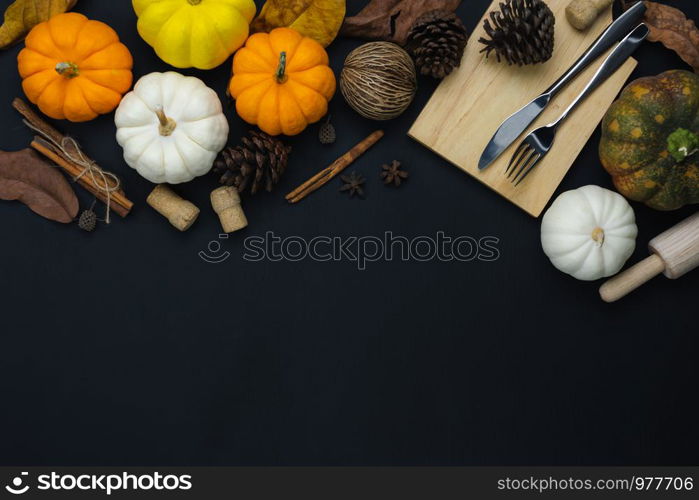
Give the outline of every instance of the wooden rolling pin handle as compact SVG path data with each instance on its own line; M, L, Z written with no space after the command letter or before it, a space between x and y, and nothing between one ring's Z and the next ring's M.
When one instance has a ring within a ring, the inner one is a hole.
M630 268L604 283L600 288L599 292L601 297L604 301L609 303L617 301L656 276L662 273L665 269L665 263L658 255L653 254Z
M699 266L699 211L693 215L651 240L648 246L651 252L662 257L665 264L664 275L670 279L676 279L691 271Z

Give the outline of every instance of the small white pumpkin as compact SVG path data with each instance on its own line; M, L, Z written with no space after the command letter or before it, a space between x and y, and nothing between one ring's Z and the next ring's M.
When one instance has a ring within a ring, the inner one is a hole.
M229 126L223 112L221 103L216 93L197 78L184 76L176 72L150 73L139 80L132 91L123 98L116 112L117 142L123 147L125 162L150 182L175 184L187 182L210 171L217 155L224 147L228 139Z
M595 185L590 185L562 193L553 203L544 216L541 227L541 241L544 251L556 268L580 280L590 281L613 275L619 272L634 250L637 233L634 211L627 201L619 194Z

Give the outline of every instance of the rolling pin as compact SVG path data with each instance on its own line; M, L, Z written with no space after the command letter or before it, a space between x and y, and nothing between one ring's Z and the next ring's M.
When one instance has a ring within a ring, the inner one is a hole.
M676 279L699 266L699 211L693 215L651 240L649 244L649 249L652 255L632 267L609 280L600 287L600 295L605 302L613 302L623 297L662 272L667 278Z

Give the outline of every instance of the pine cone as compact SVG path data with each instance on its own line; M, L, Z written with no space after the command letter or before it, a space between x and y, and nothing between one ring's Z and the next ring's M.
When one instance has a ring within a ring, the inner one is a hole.
M235 186L240 193L248 189L251 194L257 193L261 187L270 192L280 179L286 168L291 147L286 146L283 142L262 132L250 131L247 137L243 137L239 146L224 149L214 163L213 171L221 176L219 182L224 185Z
M406 47L416 60L416 64L421 74L439 79L443 78L452 72L454 68L459 67L468 38L467 31L461 20L456 14L442 10L433 10L424 14L417 19L409 32Z
M505 59L510 65L515 64L521 66L527 64L535 64L547 61L553 54L555 17L549 7L541 0L508 0L500 5L500 11L494 11L490 13L490 20L486 19L484 23L484 28L490 39L480 38L479 42L486 46L480 52L485 52L487 58L494 50L498 61Z

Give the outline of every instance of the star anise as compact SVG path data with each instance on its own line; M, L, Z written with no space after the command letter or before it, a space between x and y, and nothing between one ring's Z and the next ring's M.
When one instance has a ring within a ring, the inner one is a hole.
M340 177L344 184L340 189L341 192L348 192L351 198L356 195L362 197L365 195L362 187L366 180L365 178L356 172L352 172L349 176L343 175Z
M401 185L402 180L407 179L409 175L406 171L401 169L401 163L395 159L390 165L383 165L382 168L381 177L386 185L392 184L397 187Z

